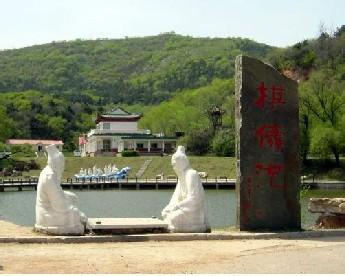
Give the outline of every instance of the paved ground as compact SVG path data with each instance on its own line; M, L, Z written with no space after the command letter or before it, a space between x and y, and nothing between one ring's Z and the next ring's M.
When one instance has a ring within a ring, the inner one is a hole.
M345 273L345 237L337 237L329 238L325 237L316 239L292 240L281 240L277 239L265 240L200 241L174 242L133 242L111 243L63 244L18 244L14 243L0 244L0 272L7 273Z
M205 241L163 241L129 242L83 243L78 244L46 243L21 244L17 243L0 243L0 273L152 273L315 273L345 273L345 235L344 236L296 239L245 239ZM0 236L5 237L30 237L34 235L29 227L22 227L6 222L0 221ZM41 237L37 233L34 237Z

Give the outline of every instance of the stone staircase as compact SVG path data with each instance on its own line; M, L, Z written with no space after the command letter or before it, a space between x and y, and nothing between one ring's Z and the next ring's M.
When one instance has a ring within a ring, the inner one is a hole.
M136 177L139 178L143 175L145 171L148 167L152 161L152 159L147 159L136 174Z

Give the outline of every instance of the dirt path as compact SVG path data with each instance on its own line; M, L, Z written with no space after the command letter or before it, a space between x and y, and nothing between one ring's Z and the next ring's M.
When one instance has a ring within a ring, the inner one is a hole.
M137 242L70 244L0 244L0 273L150 273L345 273L345 236L335 238L325 238L293 240L274 239L270 240L245 240L211 241L165 242ZM29 236L33 235L32 228L19 226L6 222L0 221L0 236Z

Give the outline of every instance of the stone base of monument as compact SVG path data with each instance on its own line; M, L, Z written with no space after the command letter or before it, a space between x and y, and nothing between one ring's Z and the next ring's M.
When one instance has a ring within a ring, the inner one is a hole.
M331 229L341 228L345 228L345 198L310 198L308 209L310 212L317 213L322 213L319 217L316 222L316 227L320 228Z
M164 233L168 232L168 224L161 220L156 218L88 218L86 229L91 233L98 234L131 234L154 233Z

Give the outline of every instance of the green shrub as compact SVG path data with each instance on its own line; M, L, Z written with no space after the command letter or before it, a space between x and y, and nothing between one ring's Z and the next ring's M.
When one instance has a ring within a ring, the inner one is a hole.
M10 168L12 170L14 167L15 161L12 159L2 159L4 160L0 160L0 170L4 169L5 168Z
M139 156L139 153L136 151L123 151L121 154L122 157L135 157Z
M15 157L34 157L36 156L34 151L30 145L29 144L26 144L22 145L15 145L11 146L11 149L12 155L15 155Z
M10 147L4 143L0 142L0 151L6 152L10 151Z
M188 134L183 137L179 139L179 144L184 145L186 145L187 151L195 155L203 155L209 152L210 148L210 143L213 135L211 130L209 129L193 129L195 130L190 130Z
M234 131L227 129L220 129L216 134L213 139L211 144L213 152L217 155L215 156L221 156L226 157L235 156L235 140Z
M327 178L330 179L340 180L344 179L344 170L341 168L335 168L327 172Z

